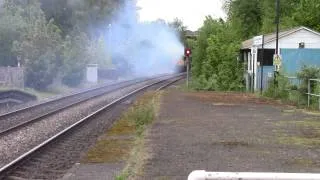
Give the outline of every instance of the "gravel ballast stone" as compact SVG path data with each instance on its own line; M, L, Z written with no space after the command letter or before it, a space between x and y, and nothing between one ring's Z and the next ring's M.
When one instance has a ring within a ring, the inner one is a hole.
M151 82L143 82L138 84L112 92L94 99L85 102L73 107L67 109L48 117L44 120L36 122L31 125L15 131L11 133L0 138L0 167L11 161L28 150L34 147L48 138L54 135L58 132L64 129L68 126L74 123L83 118L91 113L125 94L130 92L140 87L150 83Z

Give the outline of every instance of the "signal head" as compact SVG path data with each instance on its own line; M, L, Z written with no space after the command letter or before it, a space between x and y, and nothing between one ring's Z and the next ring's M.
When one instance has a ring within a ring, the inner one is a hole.
M192 53L190 48L186 48L185 51L185 56L189 57Z

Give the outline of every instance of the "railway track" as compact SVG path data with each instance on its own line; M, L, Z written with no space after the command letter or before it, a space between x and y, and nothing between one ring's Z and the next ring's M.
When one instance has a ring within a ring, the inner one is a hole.
M55 100L29 107L0 116L0 120L7 122L1 124L0 129L0 137L22 127L23 127L41 120L42 119L71 107L90 100L94 98L97 98L103 95L103 94L118 90L120 88L124 88L136 83L144 81L142 80L134 80L130 81L127 81L107 86L103 86L98 88L89 90L84 92L74 94L60 98Z
M42 117L48 116L55 113L60 111L68 107L70 107L97 97L109 92L135 84L141 82L154 79L154 78L141 78L132 80L100 86L100 87L90 89L71 94L45 102L26 107L10 112L0 115L0 136L7 133L11 130L21 126L28 123L34 122Z
M102 132L113 123L113 120L103 120L103 117L109 117L106 119L116 119L111 117L114 113L111 107L117 104L125 107L127 103L123 103L124 99L128 99L138 93L157 84L162 86L158 90L166 87L182 78L182 74L175 76L169 76L151 80L153 81L145 84L140 84L137 86L122 94L122 96L114 99L83 118L77 120L67 126L60 128L43 141L37 143L37 145L22 153L14 159L4 164L0 168L0 178L4 179L14 179L29 178L31 174L35 175L33 171L36 169L43 173L35 173L38 175L30 178L39 179L55 179L69 168L70 165L74 164L77 159L79 159L81 152L85 151L86 147L89 147ZM26 128L23 126L8 131L2 135L7 137L7 133L14 132L19 133L21 128ZM53 158L51 157L56 157L57 159ZM118 109L117 111L122 111ZM0 139L2 138L0 134Z

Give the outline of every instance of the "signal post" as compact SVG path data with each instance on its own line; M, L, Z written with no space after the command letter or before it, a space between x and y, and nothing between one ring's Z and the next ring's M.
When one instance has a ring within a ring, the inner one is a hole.
M190 48L186 48L185 50L185 54L187 67L187 79L186 83L187 85L187 89L189 86L189 78L190 64L190 57L191 53L192 53Z

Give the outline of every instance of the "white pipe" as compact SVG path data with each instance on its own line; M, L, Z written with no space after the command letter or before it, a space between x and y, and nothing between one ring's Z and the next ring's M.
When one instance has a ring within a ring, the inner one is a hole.
M207 172L203 170L198 170L191 172L188 177L188 180L320 180L320 174L302 173L277 173L257 172Z

